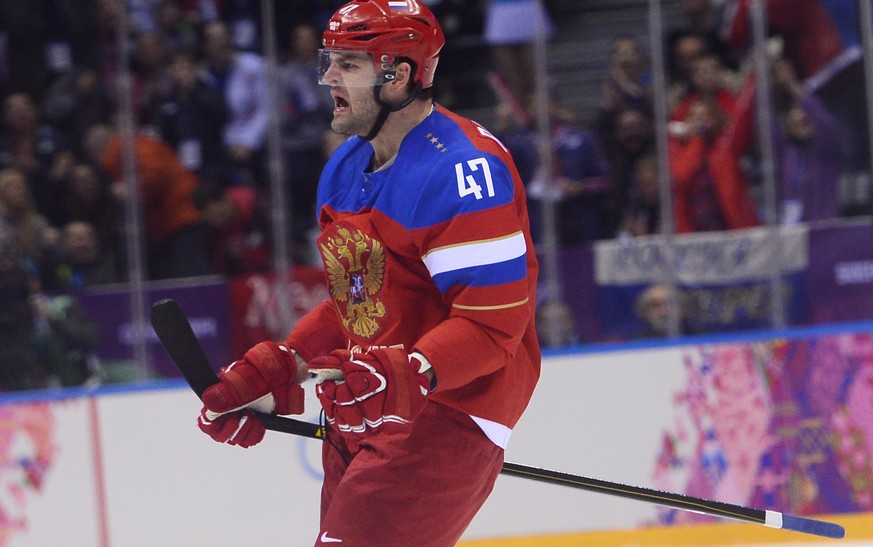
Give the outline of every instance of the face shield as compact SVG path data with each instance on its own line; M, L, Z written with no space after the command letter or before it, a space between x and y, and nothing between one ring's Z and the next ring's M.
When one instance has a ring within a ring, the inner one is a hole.
M371 53L362 51L329 49L319 49L318 84L342 87L370 87L379 86L394 79L394 67L387 64L387 57L383 56L384 62L379 65L377 70L377 65Z

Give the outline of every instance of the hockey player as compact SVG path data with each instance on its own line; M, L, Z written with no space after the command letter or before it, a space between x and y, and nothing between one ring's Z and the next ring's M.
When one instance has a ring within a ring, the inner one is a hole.
M320 83L329 86L335 102L332 130L350 136L335 152L323 170L318 189L318 219L322 232L318 241L331 297L301 319L283 343L261 342L220 373L220 382L205 392L199 427L217 441L247 447L260 442L265 432L248 407L278 414L300 413L304 409L301 382L313 373L334 378L317 383L316 392L327 418L320 530L316 545L335 543L358 546L454 546L488 496L499 473L510 433L529 401L539 375L540 355L534 323L537 264L530 235L523 187L509 153L486 129L433 103L433 77L445 36L431 12L420 1L355 0L337 9L322 37Z

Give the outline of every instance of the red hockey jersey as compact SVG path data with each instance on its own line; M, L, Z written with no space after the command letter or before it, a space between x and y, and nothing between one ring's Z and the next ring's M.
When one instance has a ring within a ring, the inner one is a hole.
M495 443L505 447L510 433L528 403L539 376L541 358L534 325L538 266L530 234L524 188L508 151L480 125L438 107L406 136L393 163L375 172L368 171L373 151L369 142L351 136L330 159L323 172L318 191L319 223L323 230L318 241L331 298L315 308L296 325L286 342L306 360L338 348L400 346L423 353L433 365L438 384L430 399L469 414Z

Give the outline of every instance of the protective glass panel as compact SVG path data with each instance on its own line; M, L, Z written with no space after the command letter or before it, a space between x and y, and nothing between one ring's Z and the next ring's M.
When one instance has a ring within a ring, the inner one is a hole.
M375 63L371 54L367 52L344 50L321 49L319 58L318 83L322 85L345 87L371 87L381 85L391 78L391 74L385 65L377 75Z

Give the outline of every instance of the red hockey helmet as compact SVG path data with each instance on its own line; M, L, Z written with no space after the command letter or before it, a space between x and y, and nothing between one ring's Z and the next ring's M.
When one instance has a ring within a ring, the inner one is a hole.
M377 75L390 79L399 57L408 58L418 66L413 81L424 89L432 86L440 51L445 43L444 33L431 11L418 0L353 0L338 9L331 18L323 35L323 45L326 50L349 50L371 53Z

